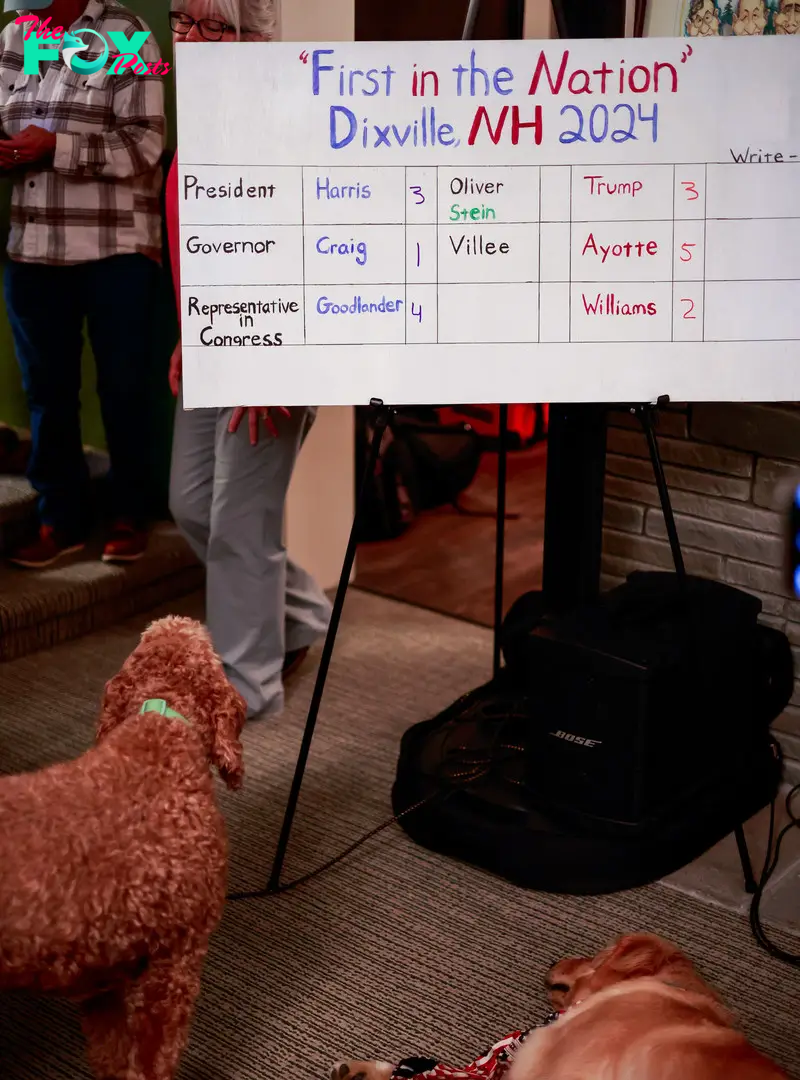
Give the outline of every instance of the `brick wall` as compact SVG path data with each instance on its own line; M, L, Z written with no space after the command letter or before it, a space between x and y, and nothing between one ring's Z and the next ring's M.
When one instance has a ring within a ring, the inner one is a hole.
M762 620L786 632L792 644L795 658L795 693L790 706L773 726L789 759L800 763L800 604L792 595L788 578L788 514L793 484L800 482L800 405L701 404L671 407L659 414L658 437L687 571L726 582L758 595L763 604ZM673 564L645 440L637 420L628 414L615 412L610 418L607 445L603 563L603 588L617 586L632 570L671 568Z

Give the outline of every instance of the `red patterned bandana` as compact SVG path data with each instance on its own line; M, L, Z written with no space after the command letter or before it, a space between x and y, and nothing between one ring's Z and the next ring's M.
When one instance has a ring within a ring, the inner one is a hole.
M524 1031L514 1031L495 1044L482 1056L466 1066L455 1067L438 1062L430 1058L409 1058L402 1061L393 1074L392 1080L502 1080L506 1075L522 1044L538 1026ZM540 1027L547 1025L557 1019L560 1013L552 1013Z

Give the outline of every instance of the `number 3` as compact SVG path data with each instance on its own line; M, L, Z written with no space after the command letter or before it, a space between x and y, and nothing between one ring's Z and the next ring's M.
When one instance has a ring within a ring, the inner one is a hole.
M696 319L696 315L692 314L694 307L694 301L688 298L681 298L681 303L689 305L683 316L684 319Z
M411 186L409 190L417 196L416 205L420 205L425 202L425 198L422 192L421 187L417 186Z
M691 181L682 181L682 184L685 190L687 199L689 201L693 201L699 198L699 192L697 191L695 183Z

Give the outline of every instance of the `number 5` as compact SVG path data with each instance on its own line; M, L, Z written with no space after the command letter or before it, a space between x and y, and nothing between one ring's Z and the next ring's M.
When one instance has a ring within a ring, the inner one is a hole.
M420 205L425 202L425 198L422 191L421 187L417 186L411 186L409 190L417 196L416 205Z
M681 246L682 253L680 257L680 261L685 262L691 261L692 257L691 249L696 246L696 243L683 243Z
M697 191L695 183L691 181L682 181L682 186L684 187L686 195L688 201L693 201L699 198L699 192Z

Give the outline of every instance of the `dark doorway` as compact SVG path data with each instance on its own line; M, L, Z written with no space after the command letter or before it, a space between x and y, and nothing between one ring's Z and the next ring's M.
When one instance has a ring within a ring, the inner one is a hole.
M380 3L375 0L355 0L355 40L451 40L461 38L469 0L406 0L401 4ZM522 5L521 0L482 0L473 37L480 40L503 39L516 35L513 30L512 19L519 18L518 12Z

